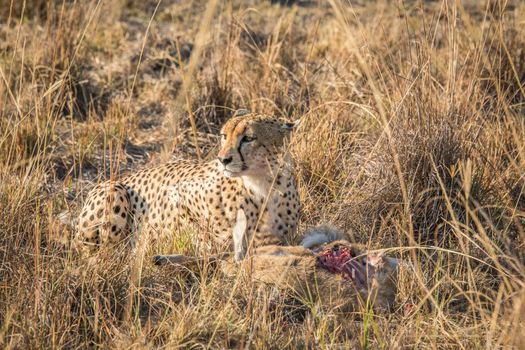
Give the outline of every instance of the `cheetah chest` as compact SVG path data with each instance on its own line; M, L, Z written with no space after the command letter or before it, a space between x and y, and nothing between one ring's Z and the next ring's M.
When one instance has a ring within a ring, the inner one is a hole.
M266 232L278 237L282 243L291 233L295 232L297 216L295 213L297 210L297 205L293 200L287 201L286 199L289 195L280 191L273 191L273 192L266 202L266 207L261 216L260 225L257 231L262 232Z

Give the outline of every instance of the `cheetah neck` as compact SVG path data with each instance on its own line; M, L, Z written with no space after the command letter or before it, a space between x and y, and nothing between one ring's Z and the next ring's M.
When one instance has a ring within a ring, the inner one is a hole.
M248 175L242 177L244 185L248 192L253 194L256 199L260 200L264 200L269 195L271 188L271 178L264 176L265 177L259 176Z
M283 192L290 181L292 177L292 173L293 167L291 161L287 161L279 166L277 164L267 171L263 173L246 175L242 177L245 188L254 195L255 198L259 200L264 200L270 196L272 192Z

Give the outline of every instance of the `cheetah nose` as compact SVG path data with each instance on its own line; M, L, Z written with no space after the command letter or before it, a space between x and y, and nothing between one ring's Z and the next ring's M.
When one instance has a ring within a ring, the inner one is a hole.
M228 157L219 157L221 156L218 157L220 161L223 165L227 165L232 162L232 156Z

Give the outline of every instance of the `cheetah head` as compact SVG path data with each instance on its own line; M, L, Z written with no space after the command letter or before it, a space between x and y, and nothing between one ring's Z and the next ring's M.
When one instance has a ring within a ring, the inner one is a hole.
M277 165L284 151L284 146L290 133L294 128L296 124L279 119L274 117L250 113L242 116L236 116L227 121L221 130L221 148L218 154L218 158L222 165L225 176L230 177L257 175L270 171Z

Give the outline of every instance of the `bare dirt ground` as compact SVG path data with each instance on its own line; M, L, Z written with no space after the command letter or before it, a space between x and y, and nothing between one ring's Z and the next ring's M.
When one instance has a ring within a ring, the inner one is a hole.
M479 348L523 347L525 324L525 4L520 1L228 1L120 0L116 1L4 0L0 7L0 347L7 348ZM73 229L64 225L60 213L76 214L88 190L100 181L177 157L211 159L216 155L219 127L238 107L302 121L290 146L296 165L302 205L301 230L329 221L347 232L349 240L377 248L390 248L390 254L413 263L415 273L399 278L398 308L391 314L376 314L363 306L360 312L341 315L318 299L306 300L221 275L204 263L197 271L180 273L151 266L151 257L157 253L198 254L188 234L152 244L144 256L131 256L125 251L100 251L94 260L83 260L72 248Z

